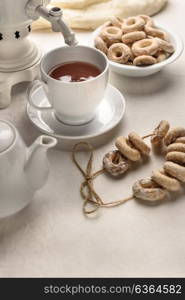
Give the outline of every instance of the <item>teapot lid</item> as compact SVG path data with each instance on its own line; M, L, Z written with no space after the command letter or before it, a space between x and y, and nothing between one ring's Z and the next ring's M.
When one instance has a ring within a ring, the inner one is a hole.
M15 132L13 128L10 123L9 123L5 121L0 120L0 153L7 150L13 143L15 139Z

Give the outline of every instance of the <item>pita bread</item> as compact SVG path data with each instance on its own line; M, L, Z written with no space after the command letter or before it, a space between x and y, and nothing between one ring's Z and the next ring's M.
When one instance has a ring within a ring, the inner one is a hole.
M72 9L64 8L63 13L64 19L71 28L78 29L84 29L89 30L94 29L98 27L111 18L109 17L115 16L123 18L140 14L145 14L150 16L155 14L161 10L167 2L169 0L110 0L106 2L95 3L97 4L90 5L83 9ZM40 19L34 23L34 29L38 29L47 28L51 26L46 20ZM61 2L55 2L55 5L62 7ZM67 1L65 0L65 4ZM85 0L83 1L89 1Z
M59 4L61 8L76 9L83 9L90 5L96 4L102 2L107 2L110 0L60 0L62 1L54 2L52 0L52 5L54 5L58 6L58 4Z

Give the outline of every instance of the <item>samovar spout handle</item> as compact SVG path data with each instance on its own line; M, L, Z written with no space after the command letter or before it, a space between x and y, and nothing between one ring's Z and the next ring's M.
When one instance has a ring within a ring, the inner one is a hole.
M76 37L74 33L62 19L63 13L60 7L53 7L49 9L45 6L41 4L40 5L40 1L30 0L27 5L26 9L27 15L33 19L34 20L38 19L40 16L47 20L47 21L51 23L52 30L55 32L61 32L63 35L66 44L70 46L76 46L78 43Z

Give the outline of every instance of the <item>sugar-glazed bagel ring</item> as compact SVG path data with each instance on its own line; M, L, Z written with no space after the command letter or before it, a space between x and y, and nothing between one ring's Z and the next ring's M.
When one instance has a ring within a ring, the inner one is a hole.
M169 130L170 126L169 122L164 120L162 120L154 131L154 136L152 136L151 141L152 144L154 145L158 145L164 138Z
M122 30L119 28L115 26L106 26L108 27L104 27L100 33L100 37L108 44L108 46L112 45L113 43L120 42L121 40L122 34Z
M111 24L114 26L121 28L124 23L125 20L118 17L112 17L110 20Z
M133 44L132 49L133 52L135 56L150 55L154 55L159 49L159 41L156 39L142 39L144 40L137 41Z
M153 181L154 181L161 186L169 191L176 191L180 190L181 186L178 180L174 178L170 177L167 175L166 175L164 170L160 170L158 171L154 171L151 177Z
M146 15L140 15L141 18L144 19L145 23L145 26L153 27L154 26L154 22L153 22L152 18Z
M133 147L125 137L118 137L115 144L119 151L127 158L132 161L139 161L141 157L140 152L136 149L133 148Z
M166 159L168 161L176 162L176 163L184 165L185 163L185 153L183 152L176 151L172 151L168 153L167 152Z
M169 57L169 54L167 52L163 51L158 51L160 52L156 53L155 57L156 57L158 63L159 63L165 60Z
M145 31L147 35L147 36L156 37L166 41L169 41L169 38L167 33L159 29L148 26L145 26Z
M177 144L176 140L177 141L176 139L175 143L172 144L167 147L167 153L176 151L179 152L184 152L185 154L185 145L184 143L180 143L178 142Z
M96 36L95 41L94 39L95 47L104 53L107 54L108 48L106 44L100 36Z
M155 59L153 56L147 55L140 55L142 56L138 56L134 59L133 64L133 65L138 66L142 66L153 65L153 64L157 63L156 57Z
M107 55L110 60L119 63L123 63L121 64L127 63L129 59L130 59L132 54L130 48L126 45L122 43L116 43L112 45L111 45L109 49L108 50Z
M128 65L133 66L133 62L134 61L130 60L126 63L124 64Z
M103 159L103 166L105 170L113 176L118 176L123 174L127 171L129 167L129 163L128 159L127 159L122 155L120 151L116 150L114 151L112 151L106 154Z
M149 179L144 179L137 181L133 186L133 193L136 198L143 200L151 201L163 200L168 194L167 190L164 189L155 183L153 180Z
M174 53L175 50L173 45L170 43L166 41L156 37L157 38L153 38L157 41L158 41L159 48L165 51L170 54Z
M181 127L175 127L177 128L173 128L169 131L168 132L165 137L164 140L165 145L167 146L175 142L177 138L184 137L185 137L185 128Z
M131 44L139 40L145 39L146 37L146 33L143 31L135 31L127 33L122 36L122 42L126 44Z
M130 49L131 57L130 56L129 60L133 65L133 61L135 57L132 50L130 45L128 45L129 49Z
M185 144L185 136L181 137L180 137L175 140L175 143L180 143Z
M130 142L134 145L135 148L141 152L141 154L148 156L150 153L150 148L137 133L133 132L131 132L128 137Z
M144 19L139 16L135 16L137 17L130 17L126 19L122 26L122 29L123 33L127 33L133 31L138 31L143 29L145 24L145 23Z
M171 176L176 178L178 180L184 183L185 183L185 168L184 166L180 166L179 164L169 161L167 161L166 163L165 161L164 168L165 172Z
M110 20L106 22L102 25L102 29L108 27L108 26L112 26L112 22Z

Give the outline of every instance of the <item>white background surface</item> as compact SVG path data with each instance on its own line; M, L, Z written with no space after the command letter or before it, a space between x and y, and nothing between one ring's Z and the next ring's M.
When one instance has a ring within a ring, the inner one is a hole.
M167 276L171 277L185 276L185 194L172 201L153 207L143 205L133 200L120 207L109 209L102 209L99 217L92 219L85 218L81 212L82 202L79 193L79 187L82 180L80 173L72 163L70 153L62 150L51 150L49 156L51 168L50 177L46 186L38 192L31 205L18 214L0 221L0 277L33 277L38 276L55 277L84 277L119 277ZM167 67L160 73L144 79L131 79L112 74L109 81L125 94L127 101L127 110L121 125L110 134L92 141L97 147L95 153L95 169L100 169L103 155L114 147L115 136L125 135L134 130L142 135L150 132L161 119L168 119L173 126L180 125L185 127L185 59L184 54L177 62ZM147 178L153 170L162 165L163 158L152 156L150 161L129 173L122 180L113 180L106 176L99 177L96 182L97 189L106 201L117 200L130 194L132 184L139 178ZM28 145L40 134L29 121L25 113L26 100L25 95L25 85L14 90L12 104L8 109L0 111L0 118L5 118L14 122ZM184 40L185 33L184 20L185 2L181 0L171 0L167 8L155 17L158 22L178 32ZM32 38L45 52L61 44L60 34L50 33L33 33ZM78 37L81 43L86 43L89 33L78 33ZM63 143L64 149L70 149L71 145ZM81 158L86 159L85 153Z

